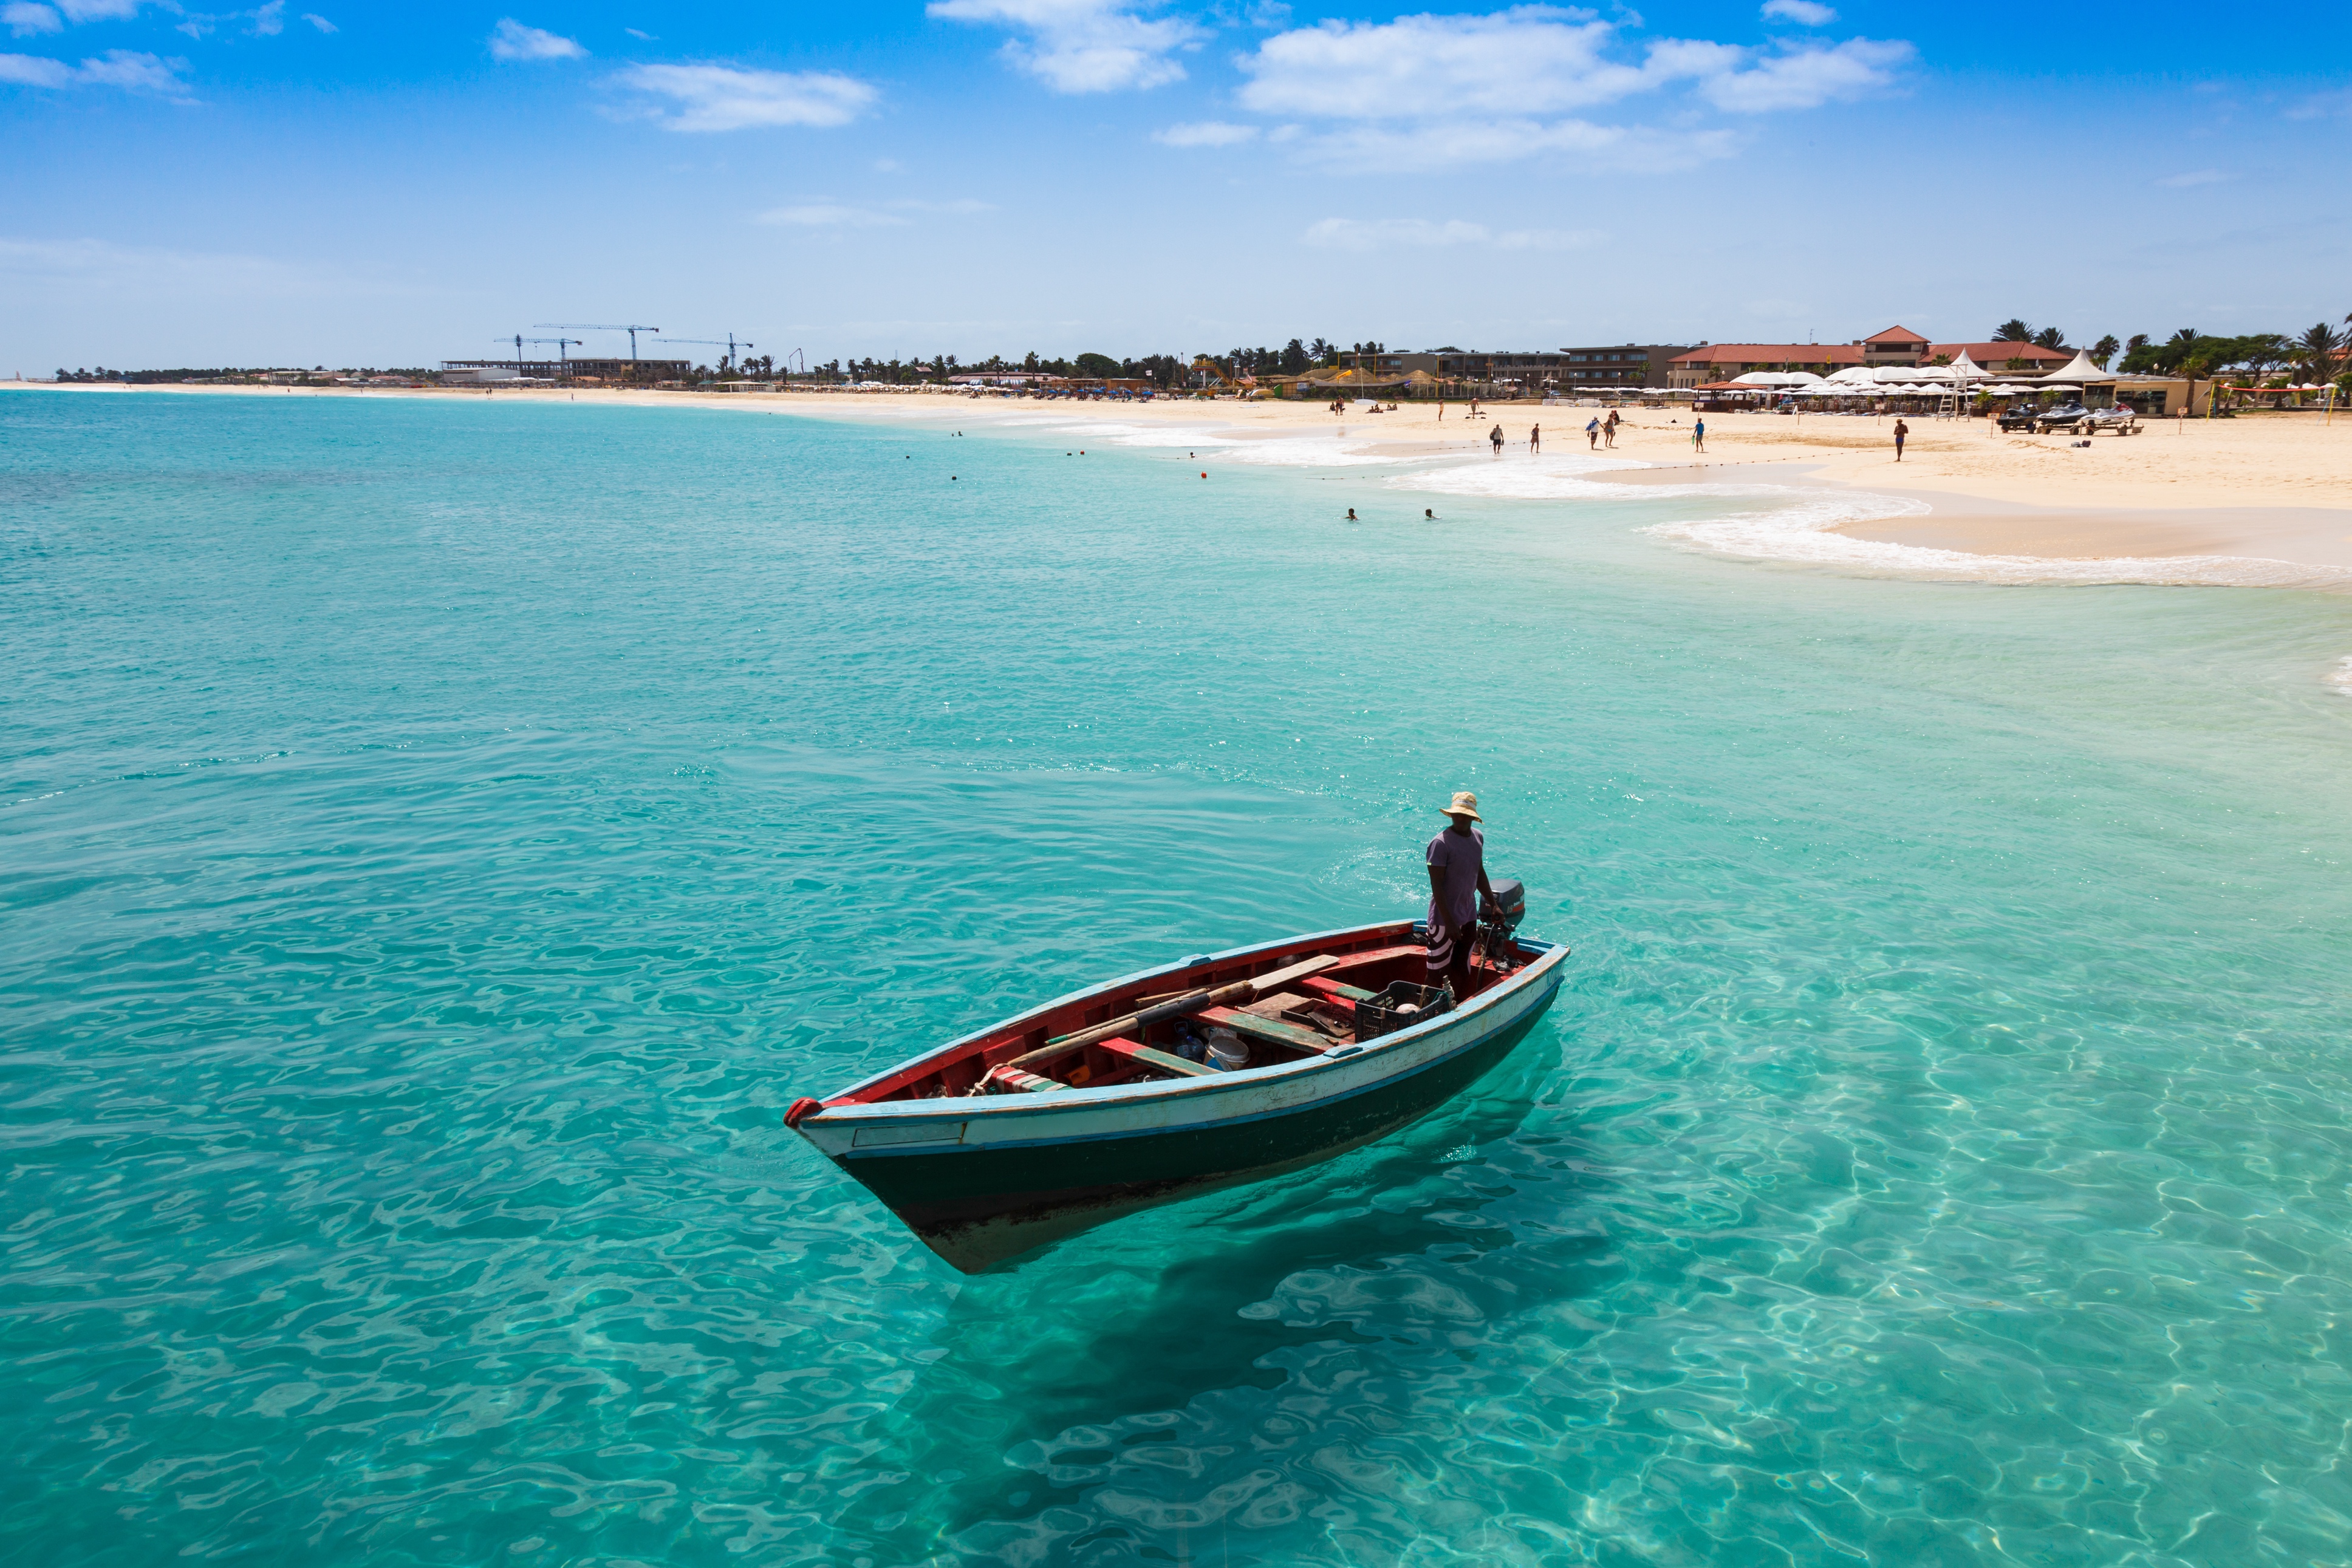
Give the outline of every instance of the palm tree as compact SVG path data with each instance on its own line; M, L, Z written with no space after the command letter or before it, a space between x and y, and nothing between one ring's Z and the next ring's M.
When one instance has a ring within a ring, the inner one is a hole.
M2208 357L2201 352L2206 342L2204 335L2195 329L2182 329L2177 330L2161 347L2161 366L2168 371L2179 371L2194 357L2201 361Z
M1993 341L2011 342L2032 342L2034 339L2034 329L2021 319L2011 319L1996 329L1993 337Z
M2284 356L2305 371L2312 380L2324 382L2332 379L2351 334L2339 333L2333 326L2323 321L2307 329Z
M2058 350L2066 347L2063 331L2060 329L2052 326L2034 334L2032 340L2034 344L2046 350Z
M2088 351L2091 359L2102 370L2107 369L2111 359L2124 347L2112 333L2102 337Z

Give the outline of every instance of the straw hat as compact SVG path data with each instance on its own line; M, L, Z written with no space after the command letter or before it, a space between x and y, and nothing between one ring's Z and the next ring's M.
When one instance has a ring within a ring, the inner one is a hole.
M1444 813L1452 816L1466 816L1475 821L1484 821L1477 811L1477 801L1475 793L1467 790L1454 792L1450 806L1443 809Z

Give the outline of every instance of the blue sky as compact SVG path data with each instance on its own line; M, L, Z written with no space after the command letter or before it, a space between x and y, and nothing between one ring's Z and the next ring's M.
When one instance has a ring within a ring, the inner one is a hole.
M493 340L544 321L646 321L685 339L736 334L807 357L1186 352L1320 335L1410 347L1853 338L1897 322L1943 339L1979 339L2012 314L2069 333L2293 330L2352 309L2342 146L2352 123L2352 27L2334 7L2090 4L1937 7L1799 0L1601 9L989 0L697 10L606 5L347 8L335 0L208 13L148 0L1 0L0 375L89 364L420 363L495 352Z

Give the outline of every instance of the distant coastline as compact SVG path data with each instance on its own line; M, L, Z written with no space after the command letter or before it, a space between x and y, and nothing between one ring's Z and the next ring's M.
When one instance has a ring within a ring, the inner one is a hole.
M1832 531L1860 539L1965 555L2080 562L2231 558L2352 573L2352 415L2329 422L2317 413L2248 414L2236 419L2154 423L2134 437L2102 436L2084 448L2064 436L2016 436L1990 432L1984 420L1912 418L1903 462L1895 463L1891 417L1708 413L1706 453L1692 450L1690 412L1623 405L1611 484L1797 486L1887 493L1916 503L1902 514L1838 523ZM1360 404L1335 416L1324 403L1166 396L1145 402L1045 401L948 390L751 392L636 389L314 387L0 382L0 391L205 396L523 401L537 403L709 408L830 419L950 419L975 423L1194 433L1223 444L1334 439L1368 462L1456 458L1527 465L1529 430L1543 430L1542 465L1590 452L1582 429L1603 403L1482 402L1475 423L1466 404L1412 402L1375 414ZM1504 455L1489 456L1487 413L1504 425Z

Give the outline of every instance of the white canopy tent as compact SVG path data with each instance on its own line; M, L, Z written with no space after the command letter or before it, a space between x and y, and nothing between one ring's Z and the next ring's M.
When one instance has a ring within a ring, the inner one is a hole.
M2100 368L2091 361L2086 350L2078 350L2075 358L2065 366L2042 379L2042 385L2072 384L2075 385L2107 384L2116 382L2117 376Z

